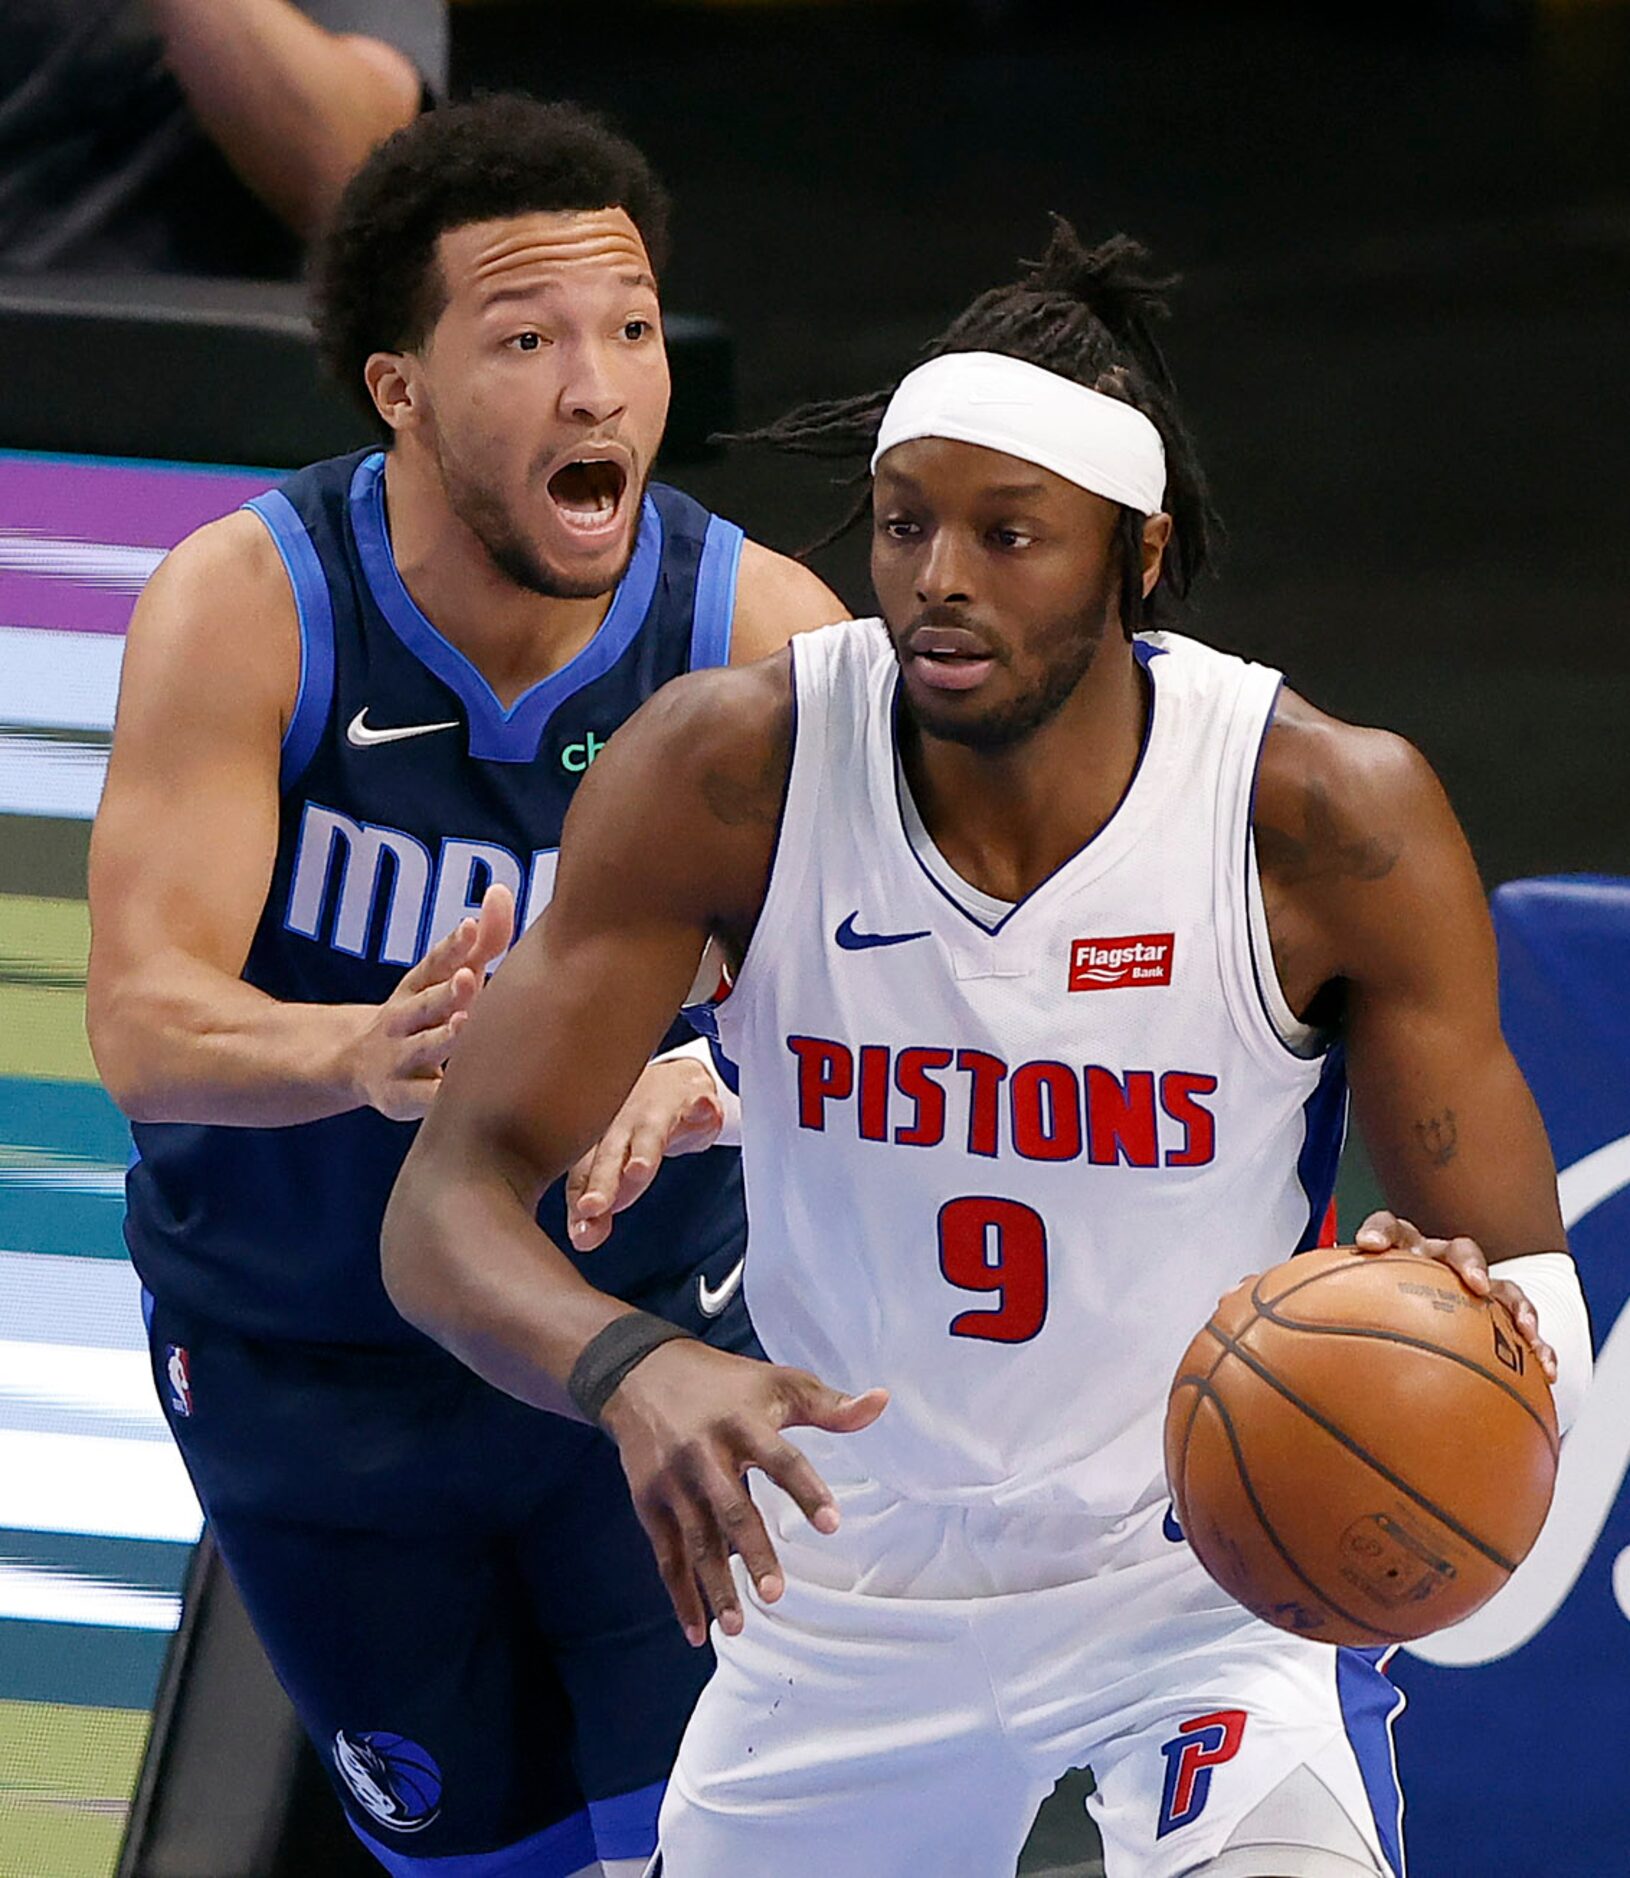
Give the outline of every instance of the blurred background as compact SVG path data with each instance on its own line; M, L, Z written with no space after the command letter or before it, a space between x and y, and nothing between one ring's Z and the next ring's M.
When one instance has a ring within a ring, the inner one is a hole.
M954 312L1045 244L1049 210L1093 236L1126 229L1182 276L1168 347L1229 539L1186 629L1279 667L1317 705L1412 737L1444 777L1490 885L1528 875L1630 875L1630 369L1630 7L1607 0L1331 0L1316 6L1069 0L676 0L591 8L513 1L447 9L444 34L400 47L430 98L516 87L602 106L647 150L675 194L676 429L665 474L772 546L795 551L825 532L848 504L827 470L757 451L708 452L706 433L892 381ZM261 1719L245 1761L183 1766L186 1665L171 1644L198 1525L148 1387L118 1224L126 1135L93 1078L82 1037L84 848L105 758L122 623L147 571L178 535L304 460L368 441L317 377L302 323L291 223L233 261L282 280L247 285L177 247L22 240L0 184L0 1241L0 1878L207 1878L356 1869L298 1819L299 1756ZM1626 1603L1599 1554L1600 1610L1574 1644L1605 1676L1589 1701L1520 1652L1497 1674L1399 1664L1417 1711L1401 1745L1419 1871L1601 1877L1630 1870L1630 1806L1613 1748L1630 1722ZM1029 1870L1094 1870L1074 1788L1038 1832ZM177 1844L185 1794L243 1815L241 1863ZM20 40L0 78L0 156L40 98ZM857 611L871 608L859 537L819 553L814 562ZM251 1717L277 1712L241 1653L217 1671ZM80 157L94 169L113 80L81 96ZM1356 1143L1343 1172L1342 1205L1355 1223L1373 1192ZM172 1727L151 1757L128 1831L156 1700Z

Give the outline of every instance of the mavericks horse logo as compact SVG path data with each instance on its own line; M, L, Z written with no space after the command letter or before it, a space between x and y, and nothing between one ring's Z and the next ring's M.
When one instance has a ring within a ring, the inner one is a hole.
M347 1789L368 1815L383 1826L400 1833L418 1832L429 1826L439 1815L442 1781L439 1767L427 1750L399 1734L375 1731L357 1732L340 1729L334 1737L333 1752L336 1767Z

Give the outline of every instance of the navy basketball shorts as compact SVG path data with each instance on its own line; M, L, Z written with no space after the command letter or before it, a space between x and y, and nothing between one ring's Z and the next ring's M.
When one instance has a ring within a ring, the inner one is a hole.
M150 1301L154 1380L221 1554L270 1659L327 1769L354 1828L389 1872L565 1878L601 1861L612 1871L652 1853L665 1781L713 1656L685 1643L633 1509L615 1447L601 1432L515 1403L432 1346L395 1351L253 1340ZM739 1296L717 1314L685 1312L677 1295L666 1312L725 1348L753 1347Z

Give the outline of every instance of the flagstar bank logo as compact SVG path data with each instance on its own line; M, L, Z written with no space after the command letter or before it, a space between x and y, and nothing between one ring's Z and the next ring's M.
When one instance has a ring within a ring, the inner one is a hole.
M1081 938L1071 942L1068 988L1071 992L1142 986L1165 986L1171 982L1174 935L1168 932L1105 938Z

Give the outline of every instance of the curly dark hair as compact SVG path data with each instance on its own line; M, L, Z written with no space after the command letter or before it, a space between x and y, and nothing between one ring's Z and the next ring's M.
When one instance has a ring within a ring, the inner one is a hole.
M312 257L313 317L322 358L338 382L378 421L362 375L371 353L411 351L426 339L446 304L446 289L437 264L436 245L441 234L476 222L536 212L570 212L620 207L640 232L655 269L667 259L669 198L641 152L597 114L570 102L543 103L519 94L500 94L430 111L382 142L351 179Z
M1020 279L981 295L920 353L917 363L952 352L987 351L1016 357L1129 403L1153 421L1165 445L1168 481L1164 505L1174 524L1159 580L1146 603L1141 584L1142 515L1123 507L1119 523L1120 615L1127 636L1153 620L1165 591L1182 600L1207 564L1219 528L1195 447L1181 416L1171 375L1152 325L1169 315L1166 294L1177 278L1151 275L1147 250L1124 234L1087 249L1068 220L1055 214L1050 244L1040 261L1024 263ZM852 398L803 406L761 429L730 438L824 458L869 457L894 386ZM863 471L853 480L866 484L843 520L817 547L827 545L858 523L870 506L869 480Z

